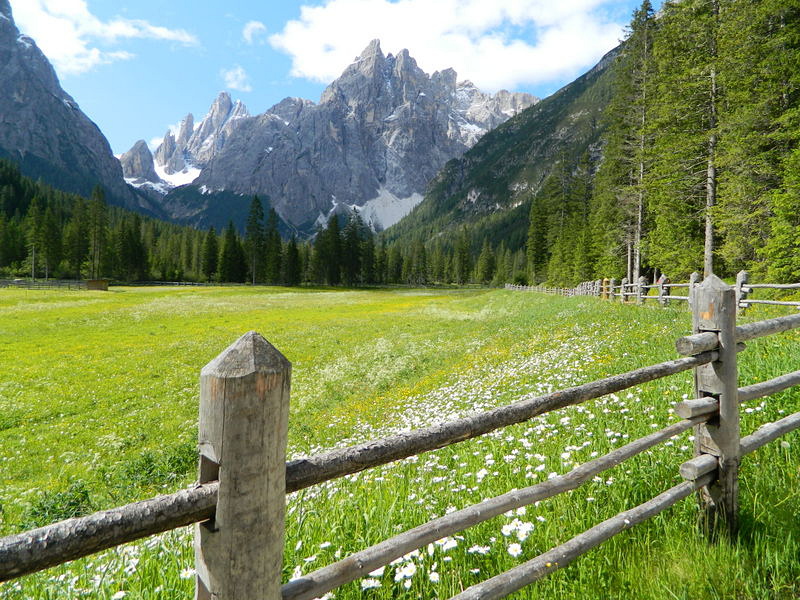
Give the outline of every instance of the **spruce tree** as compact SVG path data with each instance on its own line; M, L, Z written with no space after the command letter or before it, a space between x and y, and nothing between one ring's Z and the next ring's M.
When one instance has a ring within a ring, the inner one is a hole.
M302 270L300 254L296 238L293 234L286 246L286 255L284 263L284 270L283 280L286 286L295 286L300 285Z
M244 246L248 257L250 280L253 285L262 278L263 267L262 262L262 256L264 252L265 243L264 220L264 213L262 204L258 196L254 194L246 222Z

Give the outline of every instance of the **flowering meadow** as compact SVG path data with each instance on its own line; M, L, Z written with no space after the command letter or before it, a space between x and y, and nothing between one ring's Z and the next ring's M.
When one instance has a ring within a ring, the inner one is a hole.
M236 287L217 288L114 288L109 292L0 290L0 535L185 488L195 477L199 371L203 366L247 330L258 330L294 364L288 437L291 459L453 419L675 357L674 340L690 331L691 319L685 307L626 306L588 297L565 298L502 290L331 290ZM670 407L693 392L689 372L551 413L482 437L303 490L288 496L284 577L286 582L405 530L487 498L567 473L578 465L678 420ZM707 542L696 530L696 503L690 499L617 537L514 597L563 599L637 599L796 598L800 593L800 435L792 434L744 458L741 479L741 533L736 541ZM327 594L326 598L445 598L535 556L598 523L679 483L678 465L693 455L691 431L601 474L573 492L521 508L414 551L363 578ZM189 599L194 591L192 528L183 528L0 585L0 599ZM740 358L741 386L798 369L800 334L789 333L748 343ZM743 406L742 434L800 409L800 392L790 391ZM751 321L784 313L764 310L747 315Z

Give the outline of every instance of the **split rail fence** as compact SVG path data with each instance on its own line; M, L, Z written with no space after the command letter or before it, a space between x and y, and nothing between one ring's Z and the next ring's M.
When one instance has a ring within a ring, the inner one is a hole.
M737 531L739 463L744 456L800 426L800 412L765 425L750 435L739 437L739 404L800 384L800 370L765 382L738 388L737 356L745 341L800 327L800 314L736 326L736 290L713 275L692 290L693 334L676 341L679 358L500 407L483 413L346 448L285 462L291 364L258 333L248 332L202 369L200 380L199 482L190 489L59 523L0 539L0 581L8 580L163 531L195 523L196 598L228 600L250 598L309 600L364 576L411 551L509 511L574 489L598 474L689 429L695 429L695 457L679 466L685 481L628 510L606 520L545 553L459 593L457 599L502 598L563 567L607 539L650 518L698 491L705 531L731 535ZM561 476L477 503L416 527L299 578L281 584L287 493L462 441L557 410L687 370L695 370L695 399L682 401L674 407L681 420L586 463Z
M636 282L630 282L625 278L618 282L615 278L583 282L572 288L563 288L540 285L532 286L524 286L506 283L505 289L528 291L566 296L596 296L611 300L626 302L635 301L639 304L654 300L665 306L672 301L688 302L692 291L700 282L700 275L696 272L691 274L688 283L674 283L663 277L657 282L651 285L643 275ZM741 270L737 275L734 287L736 295L737 308L741 313L750 306L758 304L800 307L800 301L786 301L767 299L753 299L749 297L754 291L761 289L784 290L800 290L800 283L777 284L773 283L749 283L749 273ZM672 295L673 288L688 288L688 295ZM651 290L657 290L656 295L650 295Z

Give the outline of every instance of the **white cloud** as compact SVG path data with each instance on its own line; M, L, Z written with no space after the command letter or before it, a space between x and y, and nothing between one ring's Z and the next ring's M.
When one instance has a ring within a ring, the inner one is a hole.
M263 35L267 30L266 26L261 21L250 21L243 26L242 35L245 41L249 44L253 44L259 36Z
M248 92L252 91L252 88L248 81L248 76L245 70L240 66L238 65L229 69L223 69L220 73L225 83L225 86L230 89L243 92Z
M154 137L149 140L148 145L149 149L153 152L162 144L164 139L163 137L157 136L158 137Z
M34 39L61 75L79 74L99 65L134 58L133 54L124 50L111 50L100 48L98 44L116 44L123 40L137 38L177 42L186 45L198 44L196 37L181 29L173 29L155 25L143 20L116 17L108 21L102 21L90 12L86 0L12 0L15 19L20 29Z
M326 83L334 79L372 39L379 38L384 54L406 48L427 73L452 66L462 79L469 79L487 91L546 83L576 73L597 61L604 53L616 45L622 34L622 24L610 22L602 17L603 8L620 5L620 0L481 0L327 0L320 6L302 6L299 19L287 23L282 31L269 37L272 46L292 57L292 75Z

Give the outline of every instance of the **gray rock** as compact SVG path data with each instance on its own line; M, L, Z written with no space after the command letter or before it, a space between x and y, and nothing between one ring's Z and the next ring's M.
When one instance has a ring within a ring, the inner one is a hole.
M32 38L20 34L13 20L8 0L0 0L0 154L18 163L23 173L70 192L88 195L97 182L104 187L109 201L128 207L158 214L159 210L153 203L134 192L124 181L121 166L114 156L107 141L96 125L81 111L77 103L61 87L54 70Z
M145 182L160 183L161 181L154 168L153 156L149 148L144 140L138 140L130 150L122 155L119 160L122 167L124 177L129 180L133 180L132 185L141 184Z
M202 168L213 158L242 119L249 117L248 109L239 101L233 102L228 93L223 91L217 96L208 113L195 128L193 114L188 114L181 123L177 137L170 131L165 134L163 142L156 150L155 160L158 165L163 166L167 174L179 173L188 167Z

